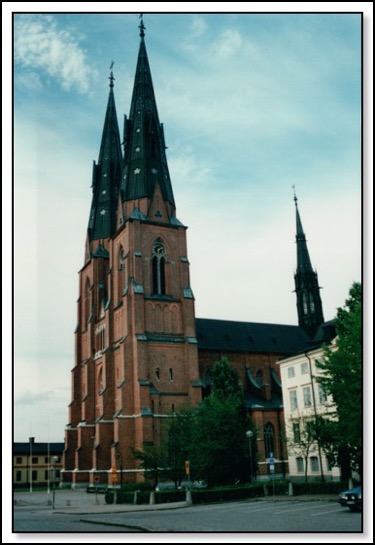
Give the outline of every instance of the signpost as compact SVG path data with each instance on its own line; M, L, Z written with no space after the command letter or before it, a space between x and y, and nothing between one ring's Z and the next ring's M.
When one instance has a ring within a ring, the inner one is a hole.
M95 476L94 478L95 486L95 494L96 504L97 506L99 502L98 501L97 495L98 489L98 485L100 478L99 480L99 476Z
M275 461L273 452L271 452L270 455L268 462L269 464L269 471L272 476L273 488L273 497L275 494L275 485L274 481L275 465Z

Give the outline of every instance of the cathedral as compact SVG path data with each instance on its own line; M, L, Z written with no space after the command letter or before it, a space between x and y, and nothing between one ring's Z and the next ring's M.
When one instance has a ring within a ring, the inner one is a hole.
M197 405L211 390L211 371L216 362L224 356L239 375L246 408L258 430L258 471L261 476L267 474L267 459L271 454L275 459L277 473L285 475L287 471L286 447L283 443L283 406L277 361L300 351L326 334L317 275L312 267L295 196L297 261L295 288L299 326L195 318L193 293L190 281L186 228L178 219L166 155L163 125L159 118L145 42L145 27L141 18L140 43L129 115L124 122L123 151L115 105L113 72L109 78L109 94L98 158L93 166L92 185L92 200L85 245L84 262L79 274L79 292L75 338L75 362L72 371L72 395L66 429L62 479L72 485L101 483L113 484L121 471L121 481L139 481L143 478L130 449L158 443L162 421L180 407Z

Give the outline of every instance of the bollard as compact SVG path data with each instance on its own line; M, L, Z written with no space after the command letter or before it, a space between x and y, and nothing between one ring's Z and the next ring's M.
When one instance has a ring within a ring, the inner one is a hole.
M137 497L138 493L136 490L134 493L134 498L133 502L135 506L137 503Z
M153 491L151 491L150 494L149 504L152 505L156 504L155 503L155 492Z
M264 496L267 497L268 495L268 488L266 484L263 484L263 488Z
M193 501L192 502L192 497L191 490L187 490L186 493L186 503L192 505Z
M288 494L289 496L293 496L294 494L293 487L293 483L291 482L289 482Z
M68 507L71 506L71 501L68 499L66 503L66 504Z

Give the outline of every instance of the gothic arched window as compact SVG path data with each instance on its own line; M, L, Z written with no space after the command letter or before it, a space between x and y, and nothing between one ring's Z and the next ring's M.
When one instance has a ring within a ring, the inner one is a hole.
M262 370L258 370L255 377L256 383L258 386L262 386L263 382Z
M85 323L87 324L88 321L90 316L91 308L91 288L89 279L87 277L85 285L85 299L84 304L85 308L84 309Z
M264 427L264 436L265 454L266 458L269 458L272 453L274 456L274 428L272 424L271 423L267 423Z
M157 239L154 244L152 250L152 272L153 290L153 294L158 295L165 295L165 259L166 255L164 247L162 241L159 239Z
M100 369L98 375L98 391L100 395L103 392L104 388L103 373L103 369Z
M122 296L125 285L125 254L122 246L120 246L120 248L118 258L118 300L120 301Z

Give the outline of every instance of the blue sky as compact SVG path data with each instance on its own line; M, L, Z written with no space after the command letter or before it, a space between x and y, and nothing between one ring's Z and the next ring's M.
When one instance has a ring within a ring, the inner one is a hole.
M169 167L177 208L177 217L186 225L192 285L198 317L293 324L297 323L293 276L296 263L294 184L313 266L318 272L325 318L332 319L338 307L343 305L352 282L361 280L361 40L360 15L351 14L154 13L144 15L147 47L160 119L164 123ZM38 440L63 441L70 399L70 371L74 364L74 336L79 270L83 264L84 246L90 205L92 161L97 160L108 94L109 65L114 60L115 96L121 131L123 114L128 114L139 43L138 14L52 14L16 14L14 24L14 440L25 441L31 434Z

